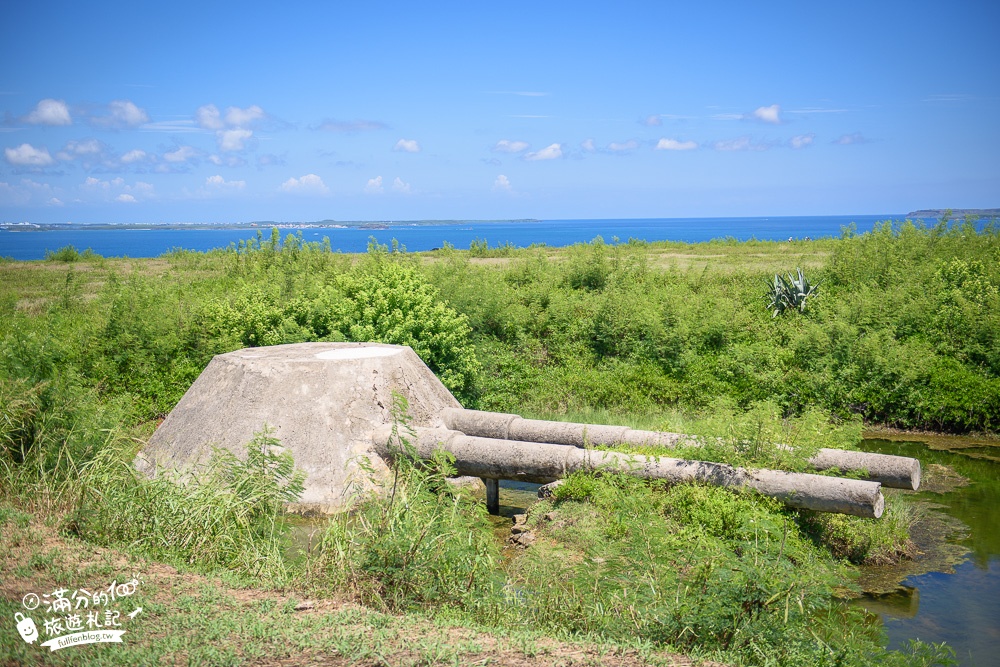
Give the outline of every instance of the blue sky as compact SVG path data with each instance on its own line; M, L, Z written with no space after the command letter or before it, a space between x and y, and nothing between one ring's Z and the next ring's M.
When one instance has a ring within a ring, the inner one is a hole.
M996 51L1000 6L992 2L748 2L264 3L59 3L4 0L0 10L0 221L73 222L276 221L810 215L904 213L919 207L1000 207L1000 57Z

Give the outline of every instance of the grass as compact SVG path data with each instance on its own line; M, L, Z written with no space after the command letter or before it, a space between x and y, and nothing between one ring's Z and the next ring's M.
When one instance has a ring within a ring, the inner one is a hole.
M697 434L702 446L681 455L745 465L801 469L816 446L853 448L864 419L900 426L995 430L1000 369L995 226L980 234L896 225L855 237L791 243L721 241L703 244L590 243L566 248L448 248L416 258L381 246L359 259L295 240L263 240L212 253L173 252L154 260L119 260L61 251L45 262L0 262L0 511L5 578L0 613L15 613L17 593L8 586L117 576L135 565L155 572L165 561L198 584L166 583L175 593L147 601L163 625L133 634L138 662L166 659L217 664L274 660L418 664L537 659L572 662L576 653L559 642L586 637L580 664L613 658L640 663L676 650L738 664L929 664L946 661L946 649L918 644L908 653L885 652L871 623L832 602L832 592L851 585L851 562L879 562L906 554L907 509L891 497L886 521L873 522L799 514L755 496L704 487L666 487L614 478L574 478L561 497L533 509L528 521L537 543L517 558L503 552L480 507L452 494L439 480L448 465L400 470L392 500L372 498L326 528L318 548L303 558L288 558L280 501L295 488L294 472L276 460L239 463L223 455L191 480L139 478L128 466L136 449L214 355L248 343L346 337L355 328L377 338L386 317L366 318L370 301L393 313L399 292L419 295L425 316L406 322L406 335L429 341L440 376L461 389L467 406L555 418ZM806 314L771 318L762 299L767 277L799 266L824 285ZM3 659L23 663L25 647L3 635ZM206 614L206 642L190 640L196 609ZM80 647L97 660L119 661L111 647ZM291 596L314 598L314 610L288 611ZM445 643L422 638L437 624L451 629ZM344 597L378 611L340 611ZM428 335L423 318L452 324ZM386 291L382 275L397 276L400 289ZM64 551L81 551L79 572Z
M34 478L25 466L8 491L30 478L32 494L51 492L47 505L34 496L28 506L54 509L47 527L18 505L24 496L7 494L2 509L5 584L0 611L14 612L25 589L94 585L94 581L132 576L129 570L175 572L199 585L170 584L168 601L138 596L130 601L144 609L131 631L128 659L139 665L170 658L213 665L280 659L300 663L338 659L386 664L452 664L504 655L503 641L520 642L510 660L561 660L580 650L583 664L609 661L670 663L676 652L736 664L757 664L763 654L767 664L864 664L874 654L891 664L918 664L910 655L883 652L878 630L834 601L834 589L850 584L849 571L827 548L837 540L805 529L804 516L758 495L699 485L666 486L621 476L574 475L559 489L556 499L533 506L527 523L539 540L518 558L501 558L499 543L481 505L451 491L442 479L452 472L447 456L421 467L398 455L391 488L330 521L318 547L304 559L288 559L281 546L286 533L279 506L297 492L289 461L268 458L268 435L261 434L251 443L246 463L219 452L211 464L182 486L168 476L147 480L130 470L127 442L110 442L74 476ZM296 613L292 598L310 598L314 609L354 601L364 605L363 618ZM29 655L15 637L0 647L15 662ZM446 641L428 641L428 623L447 628ZM110 647L78 647L88 655L114 655ZM829 535L856 534L852 527L836 524ZM589 648L566 649L567 640L586 642ZM223 578L222 583L206 583L199 572ZM121 556L88 544L125 549ZM948 653L937 647L933 660L943 661ZM398 445L407 451L405 422Z
M365 608L343 597L305 598L302 592L271 590L250 579L221 578L163 564L114 549L102 548L60 533L24 512L0 503L0 570L6 573L0 584L0 613L7 619L24 610L19 599L27 592L48 592L58 587L94 589L109 582L138 575L141 581L136 594L118 606L126 631L122 644L75 646L53 652L23 643L11 627L0 633L0 663L7 665L66 665L89 664L120 665L201 664L209 665L266 664L331 664L430 665L481 664L506 665L689 665L687 660L640 643L612 644L585 638L555 638L531 631L488 631L474 625L435 621L422 614L385 614ZM124 614L140 606L144 610L132 620L124 620Z

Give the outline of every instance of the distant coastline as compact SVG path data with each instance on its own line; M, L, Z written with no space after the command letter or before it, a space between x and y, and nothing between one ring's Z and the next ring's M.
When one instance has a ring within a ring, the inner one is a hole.
M384 221L338 221L329 219L315 222L296 222L260 221L229 223L179 222L165 223L33 223L29 222L9 223L0 223L0 229L11 231L104 230L220 230L232 229L243 230L298 229L363 229L380 230L401 226L433 226L499 222L512 223L536 223L541 221L536 219L460 220L406 220Z
M952 220L959 219L969 216L984 218L995 218L1000 217L1000 208L991 208L989 209L926 209L914 211L907 214L906 218L932 218L939 219L948 214Z

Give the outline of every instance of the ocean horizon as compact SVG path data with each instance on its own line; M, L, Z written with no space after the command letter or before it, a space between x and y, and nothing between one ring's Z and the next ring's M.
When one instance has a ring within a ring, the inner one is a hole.
M666 241L694 243L720 239L782 241L811 238L837 237L853 225L858 233L871 231L878 222L905 220L905 214L866 214L861 215L615 219L405 221L401 222L349 222L327 221L311 223L278 222L206 225L190 223L166 223L142 225L104 225L100 224L46 225L41 229L27 225L8 225L0 231L0 256L21 260L44 260L46 253L71 245L81 252L88 249L102 256L141 258L156 257L176 249L203 251L225 248L256 236L258 230L269 239L271 226L279 227L282 238L291 233L301 233L304 241L319 242L328 237L332 250L347 253L365 252L372 237L380 244L390 244L394 239L412 252L428 251L450 244L459 249L469 248L470 243L486 241L492 247L508 244L521 248L539 244L555 248L602 238L607 243L635 239L649 242Z

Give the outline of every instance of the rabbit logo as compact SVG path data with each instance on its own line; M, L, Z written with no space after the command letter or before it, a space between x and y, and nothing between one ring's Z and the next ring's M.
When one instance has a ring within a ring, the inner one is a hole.
M20 612L14 614L17 625L17 629L23 640L29 644L35 642L38 637L38 631L33 621L30 617L26 617Z

